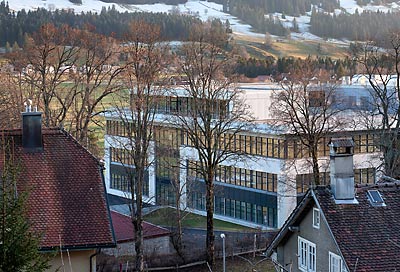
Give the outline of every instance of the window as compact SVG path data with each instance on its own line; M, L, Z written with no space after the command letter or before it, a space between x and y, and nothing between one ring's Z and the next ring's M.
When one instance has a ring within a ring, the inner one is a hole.
M316 245L313 243L300 237L298 237L298 266L301 271L310 272L315 272L316 270Z
M376 169L374 168L362 168L358 169L355 169L354 172L354 179L356 184L371 184L375 183L375 175Z
M329 272L340 272L341 265L341 258L337 255L330 252L329 253Z
M313 208L313 227L317 229L321 228L320 227L320 210L316 208Z
M324 106L327 102L326 100L325 93L323 90L314 90L309 92L309 107L320 107Z
M378 190L369 190L367 191L367 195L369 199L369 200L373 206L386 206L382 197Z
M347 270L343 261L341 257L331 252L329 252L329 272L347 272Z

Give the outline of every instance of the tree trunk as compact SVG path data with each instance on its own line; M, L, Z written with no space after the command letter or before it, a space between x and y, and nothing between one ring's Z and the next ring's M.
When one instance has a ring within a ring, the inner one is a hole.
M136 169L136 173L135 178L136 185L135 196L132 193L132 197L135 197L135 200L131 202L136 204L134 210L133 218L132 220L135 232L135 247L136 257L135 270L140 272L144 271L144 256L143 243L142 210L142 187L144 174L144 170L139 168L140 169Z
M184 259L183 253L182 236L182 222L181 213L179 205L180 201L178 197L177 199L176 204L176 211L177 227L175 233L175 248L179 256L183 259Z
M209 171L208 176L208 178L206 182L206 201L207 223L206 245L207 255L207 261L211 267L213 267L215 263L215 257L214 253L215 249L215 240L213 220L214 208L214 176L213 171Z
M314 179L312 186L317 186L321 184L320 181L318 157L317 154L318 153L316 145L311 147L312 148L311 152L313 169L313 181Z

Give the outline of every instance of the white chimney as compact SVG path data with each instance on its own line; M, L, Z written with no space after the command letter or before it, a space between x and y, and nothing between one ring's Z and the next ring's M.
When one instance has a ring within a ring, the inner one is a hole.
M331 187L333 195L335 199L336 203L358 203L355 199L354 173L353 166L353 159L354 141L350 138L332 138L329 144L330 148L330 169Z

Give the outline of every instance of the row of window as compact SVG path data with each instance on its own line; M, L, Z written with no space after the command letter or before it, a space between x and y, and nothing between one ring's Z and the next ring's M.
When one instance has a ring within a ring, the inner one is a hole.
M171 184L161 183L163 182L157 182L156 185L156 203L159 205L170 205L175 206L176 204L175 199L176 201L176 192L172 186Z
M158 157L156 161L156 178L159 179L164 179L179 181L179 171L180 173L179 161L176 157L165 155L161 155L163 156Z
M165 146L178 148L182 141L181 136L180 129L157 126L155 126L152 133L153 138L154 138L159 146ZM129 122L125 122L114 120L106 120L106 132L108 135L123 136L125 137L132 136L134 132L133 123Z
M270 138L237 134L231 134L227 133L223 134L219 140L219 147L222 149L252 155L256 155L274 158L285 158L285 140L277 138ZM193 146L191 139L187 135L183 134L182 145Z
M127 149L121 148L117 148L111 147L110 150L110 158L111 162L116 162L121 163L125 165L133 165L133 156L131 152Z
M119 136L123 136L127 137L128 136L132 136L134 131L133 123L131 122L126 122L110 120L106 120L106 134L111 135Z
M300 271L309 272L317 272L317 250L315 244L299 236L298 239L298 267ZM347 272L346 266L341 257L336 254L329 252L329 272Z
M298 194L305 193L310 187L314 182L314 177L313 173L308 173L306 174L297 174L296 177L296 182L297 192ZM319 173L320 183L322 185L326 185L330 184L330 172L321 172Z
M355 184L374 184L376 176L376 168L362 168L360 169L354 169L354 180ZM313 182L314 178L312 172L307 174L296 174L296 181L297 193L305 193ZM330 184L330 172L320 172L320 185L326 185Z
M270 207L266 207L242 201L236 200L220 197L215 197L215 206L214 210L215 214L229 217L250 222L264 225L275 228L277 227L277 209ZM205 195L199 192L191 192L189 196L188 206L195 209L200 210L206 210L206 202Z
M226 115L228 111L228 102L223 100L213 101L208 101L204 99L201 100L187 97L169 96L160 96L155 100L157 105L156 106L156 113L169 114L174 114L178 113L181 115L189 115L187 114L193 115L193 113L196 109L196 107L206 105L210 107L209 112L212 112L214 118L220 118Z
M130 185L131 187L131 180L133 183L133 174L130 175L127 173L128 174L111 173L110 178L110 188L124 192L131 192ZM148 196L149 194L149 183L147 178L143 183L143 192L142 190L143 195Z
M240 168L232 166L228 166L220 165L217 170L215 180L224 183L250 188L273 192L277 192L277 187L278 181L277 174L268 173L259 171ZM197 170L201 168L200 162L194 161L189 161L188 173L188 177L190 177L202 180L203 178L200 171Z
M181 144L182 140L181 139L182 135L181 134L181 130L174 128L167 127L155 126L153 130L153 138L155 139L156 145L156 146L163 147L168 147L178 149Z
M309 157L309 149L297 139L270 138L257 136L224 134L219 140L221 148L252 155L256 155L273 158L288 159ZM180 145L194 146L189 137L176 128L170 128L158 126L154 128L153 135L158 145L170 146L176 148ZM353 137L355 144L354 153L369 153L379 151L379 135L375 134L354 134ZM125 128L126 124L124 124L120 121L107 120L107 134L126 136L127 131L132 128ZM329 145L330 137L325 137L320 140L318 148L318 156L329 156Z

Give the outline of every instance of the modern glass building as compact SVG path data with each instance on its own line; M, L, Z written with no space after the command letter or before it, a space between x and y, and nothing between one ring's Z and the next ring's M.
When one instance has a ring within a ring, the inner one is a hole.
M267 85L250 85L241 87L253 112L262 116L251 130L242 132L236 135L230 149L246 155L238 161L226 160L219 166L215 179L215 217L224 220L253 227L270 228L278 228L283 224L295 206L299 197L308 189L312 179L312 170L310 166L308 152L299 139L293 135L278 133L271 128L264 119L267 115L265 102L270 101L271 91L278 87ZM199 165L196 151L192 146L188 138L179 128L170 125L163 116L177 112L185 114L185 106L191 98L182 96L166 96L162 98L157 111L151 149L148 159L151 163L143 192L148 203L159 205L174 205L177 194L176 187L183 193L180 206L205 215L205 183L195 170ZM106 170L105 174L108 193L124 197L131 197L129 193L129 171L133 171L132 163L125 144L127 135L125 130L126 122L122 122L118 114L111 110L106 116L105 156ZM377 173L376 169L380 164L380 154L377 145L379 135L367 130L346 130L329 135L319 142L319 160L322 183L329 184L329 142L332 137L353 137L355 144L354 154L355 183L374 183ZM219 112L224 111L216 105Z

